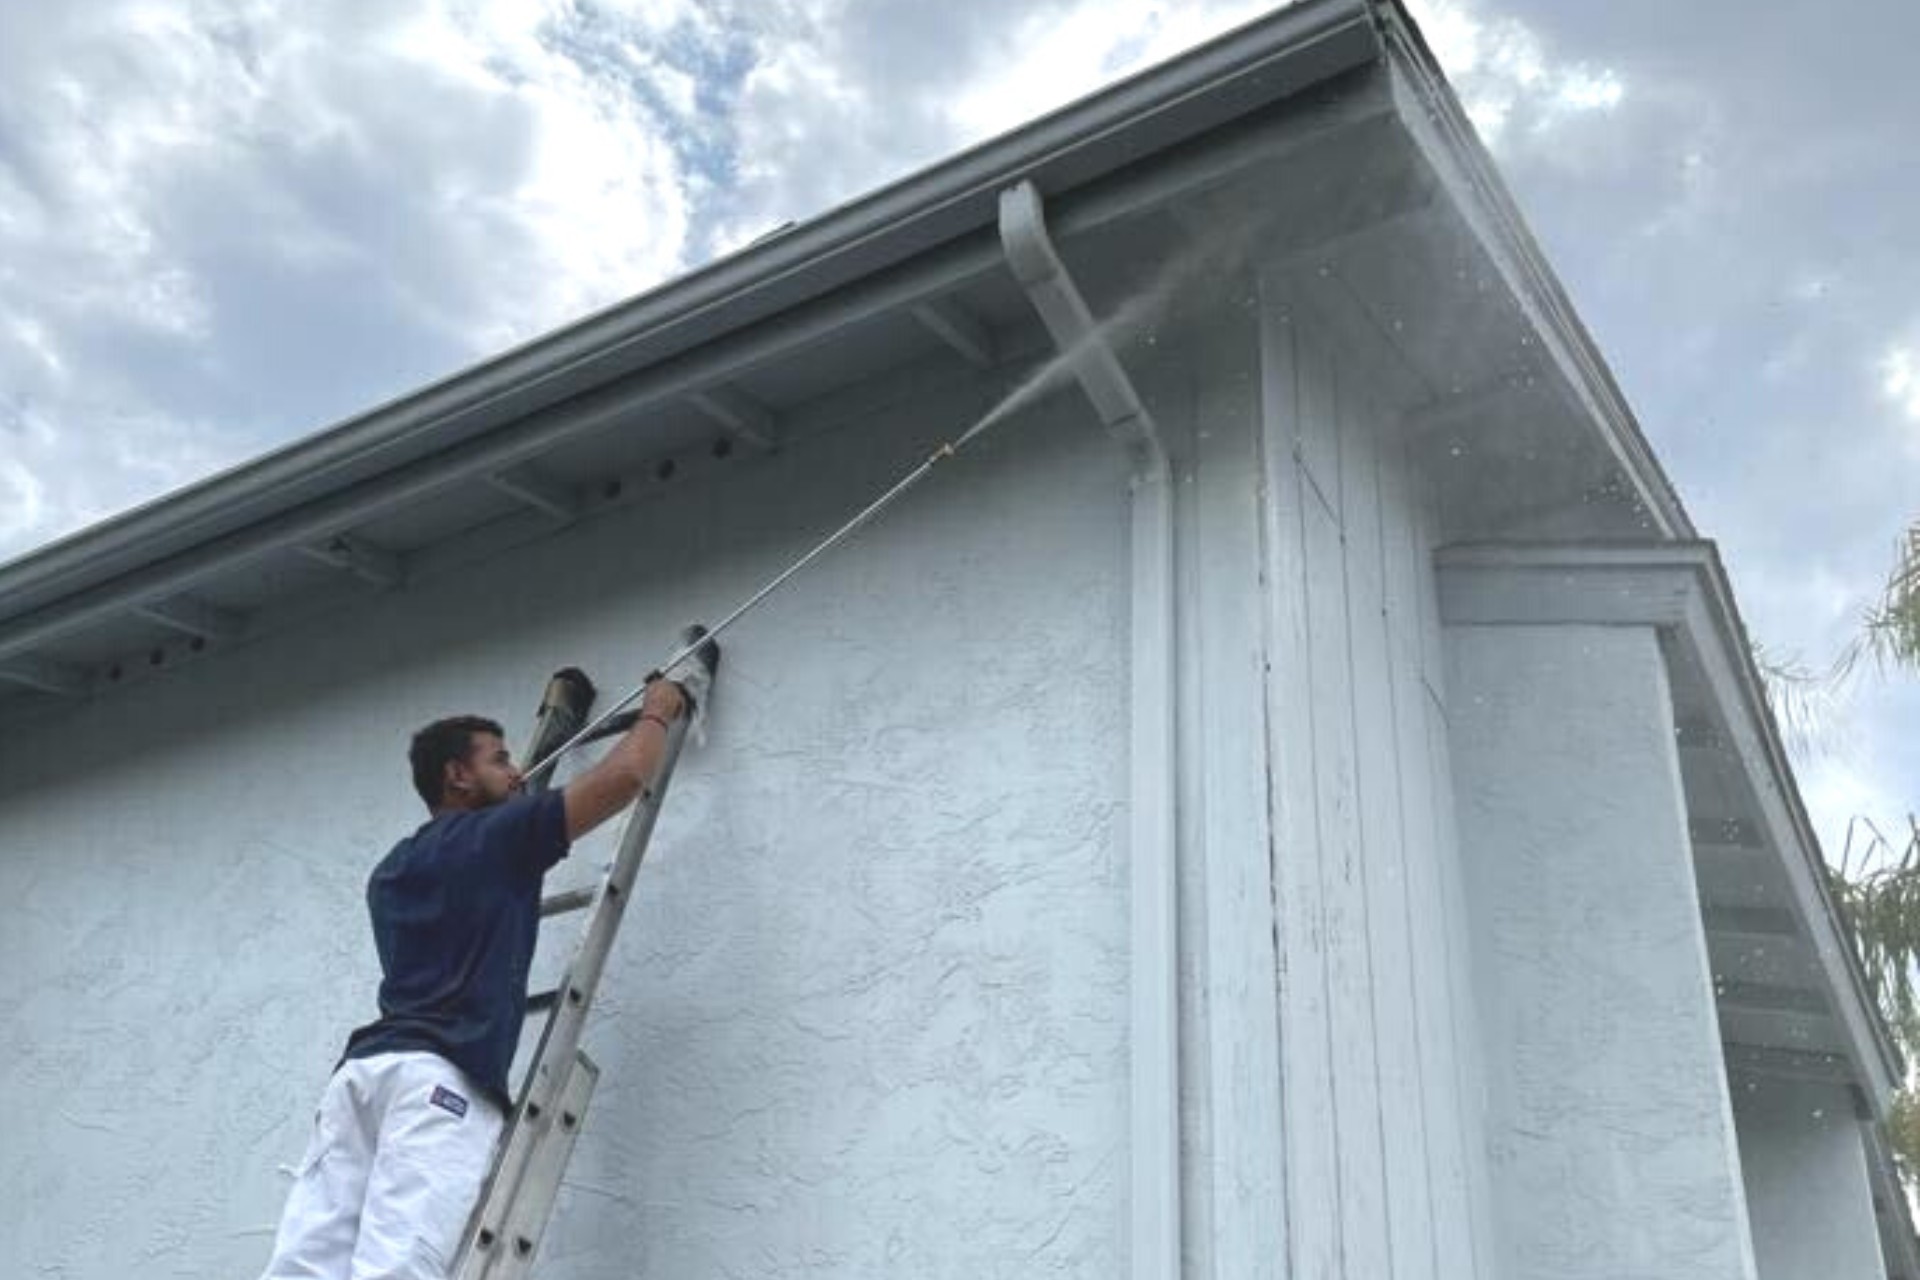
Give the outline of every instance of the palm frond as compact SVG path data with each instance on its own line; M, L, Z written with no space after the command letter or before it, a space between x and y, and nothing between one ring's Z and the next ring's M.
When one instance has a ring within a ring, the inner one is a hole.
M1796 655L1779 655L1756 640L1751 645L1752 659L1761 677L1768 705L1789 749L1800 758L1820 754L1829 746L1841 709L1848 671L1838 664L1824 673L1814 670Z
M1910 816L1906 844L1898 850L1872 822L1856 818L1850 825L1839 865L1828 868L1834 895L1871 991L1908 1059L1920 1061L1920 920L1920 822Z
M1920 1064L1920 994L1916 993L1916 971L1920 969L1920 824L1909 814L1907 843L1900 850L1868 819L1850 821L1839 865L1828 868L1839 914L1870 989L1909 1068L1908 1086L1897 1090L1887 1129L1897 1162L1910 1194L1920 1185L1920 1091L1913 1088L1913 1064ZM1878 601L1867 610L1861 634L1845 648L1831 670L1835 686L1847 681L1867 657L1885 674L1891 667L1920 672L1920 524L1909 525L1895 548L1894 561Z
M1895 1091L1888 1130L1898 1167L1910 1187L1920 1176L1920 1097L1910 1088Z
M1920 670L1920 523L1907 529L1896 547L1894 561L1879 599L1867 612L1864 621L1861 650L1874 658L1882 668L1897 667Z
M1828 868L1845 932L1859 959L1869 989L1907 1063L1920 1063L1920 998L1916 992L1916 965L1920 963L1920 823L1910 816L1908 843L1899 851L1869 819L1857 818L1850 822L1840 864ZM1920 1094L1910 1084L1895 1091L1887 1132L1901 1177L1910 1189L1920 1188Z

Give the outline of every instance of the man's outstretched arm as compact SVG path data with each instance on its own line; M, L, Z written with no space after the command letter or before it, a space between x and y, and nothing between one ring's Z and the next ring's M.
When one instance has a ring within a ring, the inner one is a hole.
M689 709L686 695L678 684L664 677L653 680L645 692L639 718L600 761L565 786L563 794L568 840L577 840L631 804L658 769L663 757L669 725Z

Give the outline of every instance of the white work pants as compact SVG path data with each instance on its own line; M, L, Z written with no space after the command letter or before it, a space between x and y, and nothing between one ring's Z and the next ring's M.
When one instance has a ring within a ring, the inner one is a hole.
M311 1141L286 1204L272 1257L260 1280L443 1280L489 1168L504 1119L498 1106L473 1088L464 1073L433 1053L405 1051L343 1062L325 1088Z

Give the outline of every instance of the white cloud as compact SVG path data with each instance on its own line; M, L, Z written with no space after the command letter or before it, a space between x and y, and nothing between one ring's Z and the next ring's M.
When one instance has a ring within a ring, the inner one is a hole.
M1812 304L1824 301L1833 294L1839 283L1837 276L1829 269L1807 269L1792 278L1788 287L1788 294L1794 301L1805 304Z
M35 68L34 80L11 79L9 92L25 97L36 145L46 160L39 168L39 190L23 191L16 177L10 215L0 225L0 245L9 256L50 254L65 261L66 306L180 337L204 335L206 310L192 278L173 258L153 224L143 191L153 174L195 139L217 139L225 121L199 117L195 103L210 107L231 100L237 87L182 43L197 38L163 11L127 12L124 42L111 57L89 48L70 60ZM128 75L125 62L139 59L140 75Z
M1218 3L1169 6L1156 0L1086 0L1065 6L1035 9L1008 26L985 73L958 89L946 112L955 135L969 141L987 138L1064 105L1139 67L1156 63L1253 18L1274 6L1266 3Z
M432 0L372 7L332 0L291 9L263 0L101 1L12 15L0 52L0 370L0 427L35 444L12 462L0 549L3 556L324 422L651 286L686 265L692 202L704 186L682 154L700 119L691 70L716 31L703 6L530 0ZM375 353L387 377L374 381L353 349Z
M40 479L18 458L0 457L0 547L15 542L35 530L44 518L44 495Z
M1920 343L1903 343L1894 345L1885 354L1879 364L1880 388L1884 396L1903 414L1915 423L1920 423ZM1914 444L1920 448L1920 438Z
M0 559L48 537L106 517L159 493L197 479L233 461L222 434L202 423L180 421L161 413L130 410L82 390L60 403L62 423L56 424L32 401L0 402ZM83 421L85 430L70 430L64 423Z
M1454 0L1426 0L1413 6L1422 30L1484 141L1497 151L1516 142L1516 133L1541 137L1573 117L1614 112L1628 95L1627 81L1617 70L1581 62L1556 61L1534 29L1513 17L1484 17L1477 5Z
M1884 779L1874 777L1856 761L1828 757L1802 763L1796 770L1803 798L1826 857L1837 864L1846 853L1851 832L1855 857L1871 833L1856 824L1856 820L1881 821L1902 812L1902 801Z
M1609 111L1618 106L1625 94L1625 87L1618 74L1610 70L1591 71L1583 67L1575 67L1563 76L1554 95L1559 106L1568 111Z
M968 8L907 12L869 0L807 0L755 18L753 67L740 88L732 129L737 145L737 179L727 216L715 234L715 248L734 249L786 221L802 219L1061 106L1275 7L1264 0L1194 0L1175 6L1156 0L1056 0L1040 4L993 0Z
M397 29L387 45L396 77L427 76L451 90L444 105L502 129L519 144L503 153L480 148L459 168L429 175L433 212L489 287L477 291L479 313L449 320L465 327L476 350L492 350L567 321L665 278L683 264L689 215L688 181L669 137L672 125L632 91L629 82L581 59L563 36L610 45L631 59L643 40L659 37L679 14L674 7L625 6L609 12L610 30L580 31L581 11L558 0L524 0L487 4L437 2L424 5ZM690 93L683 77L670 86L683 109ZM498 165L518 149L520 164Z
M45 325L39 321L29 317L17 316L12 318L10 326L13 339L19 344L19 349L38 363L43 371L53 379L63 381L67 378L67 367Z

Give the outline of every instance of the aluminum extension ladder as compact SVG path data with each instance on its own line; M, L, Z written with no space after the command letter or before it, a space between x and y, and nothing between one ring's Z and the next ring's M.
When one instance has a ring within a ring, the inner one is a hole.
M541 918L583 910L588 913L575 950L555 989L529 996L528 1014L545 1011L547 1018L482 1193L450 1272L454 1280L509 1280L529 1276L600 1070L580 1046L581 1034L688 729L688 715L668 726L665 751L655 777L643 788L627 816L615 858L597 887L558 893L542 900ZM584 726L596 691L584 674L568 668L549 681L524 761L542 760ZM718 647L710 642L695 653L712 673L718 662ZM617 733L632 724L637 712L610 721L595 737ZM529 783L529 789L545 790L553 774L551 769ZM691 628L681 639L688 645L698 642L705 632Z

